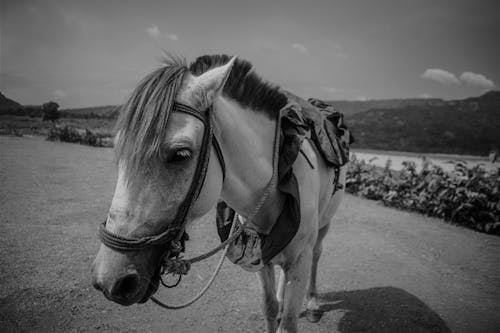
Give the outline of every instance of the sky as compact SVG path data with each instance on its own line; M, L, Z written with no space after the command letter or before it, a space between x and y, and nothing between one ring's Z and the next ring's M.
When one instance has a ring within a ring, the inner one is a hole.
M151 1L141 0L0 0L0 92L22 104L39 104L52 100L60 104L62 109L123 103L140 79L160 65L162 56L166 52L182 56L191 61L203 54L225 53L236 55L251 62L262 77L305 98L364 100L369 99L429 97L453 99L475 96L500 86L500 1L496 0L323 0L294 1L248 0Z

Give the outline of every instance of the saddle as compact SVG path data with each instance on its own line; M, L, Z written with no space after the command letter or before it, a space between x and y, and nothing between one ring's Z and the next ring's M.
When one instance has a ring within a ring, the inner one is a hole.
M338 169L349 161L349 146L354 140L343 120L343 115L325 102L315 99L304 100L288 92L282 91L287 95L289 103L280 110L281 124L279 159L278 168L278 189L284 197L285 202L277 220L271 225L260 225L258 219L248 223L223 201L218 202L216 216L218 233L222 242L228 238L232 223L238 223L237 227L244 229L240 237L230 244L227 254L228 259L248 271L255 272L259 270L288 245L295 235L300 225L300 202L298 184L292 167L300 151L301 145L305 139L310 138L318 150L328 166L337 169L334 190L338 189Z

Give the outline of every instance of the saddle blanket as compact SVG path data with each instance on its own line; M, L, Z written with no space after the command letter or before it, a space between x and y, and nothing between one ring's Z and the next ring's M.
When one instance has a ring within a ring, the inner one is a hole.
M239 265L245 270L254 272L259 270L275 256L286 247L295 235L300 224L300 202L298 184L292 167L299 153L304 139L310 138L328 165L337 169L346 164L349 158L349 146L354 140L343 120L343 115L324 102L316 99L303 100L293 94L286 92L289 102L280 112L281 122L278 173L278 189L284 197L284 204L278 218L273 225L259 225L258 219L245 224L242 216L235 216L236 212L224 202L218 202L216 216L218 233L222 242L228 238L233 220L240 225L236 227L244 227L243 231L239 238L229 245L227 256L232 262Z

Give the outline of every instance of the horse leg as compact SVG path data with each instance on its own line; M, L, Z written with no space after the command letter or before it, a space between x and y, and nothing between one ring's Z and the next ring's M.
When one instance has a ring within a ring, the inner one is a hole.
M267 325L267 329L268 333L272 333L276 332L277 324L278 306L278 302L276 298L275 291L275 278L274 267L270 264L266 264L259 272L259 279L261 282L263 293L263 298L262 309L266 319Z
M280 273L278 285L277 293L276 295L279 306L278 317L278 325L280 321L282 316L283 310L284 295L285 287L285 273L283 269L280 269Z
M314 323L319 321L321 318L323 313L320 309L317 298L317 285L316 287L318 262L322 252L322 242L327 233L329 228L329 224L319 230L318 235L313 251L310 280L306 298L307 302L306 311L306 316L307 320Z
M289 265L285 265L284 271L285 273L285 284L283 308L283 312L278 331L278 333L297 333L297 323L300 310L306 294L306 286L308 281L312 256L312 246L310 246L303 250L303 251L294 262Z

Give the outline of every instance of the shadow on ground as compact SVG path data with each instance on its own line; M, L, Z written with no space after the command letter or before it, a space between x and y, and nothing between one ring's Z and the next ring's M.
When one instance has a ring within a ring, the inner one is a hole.
M319 295L320 309L323 313L331 311L339 311L343 314L338 323L338 331L343 333L362 332L434 332L438 333L451 331L441 317L418 298L402 289L393 287L376 287L371 289L323 293ZM304 311L300 317L306 316Z

